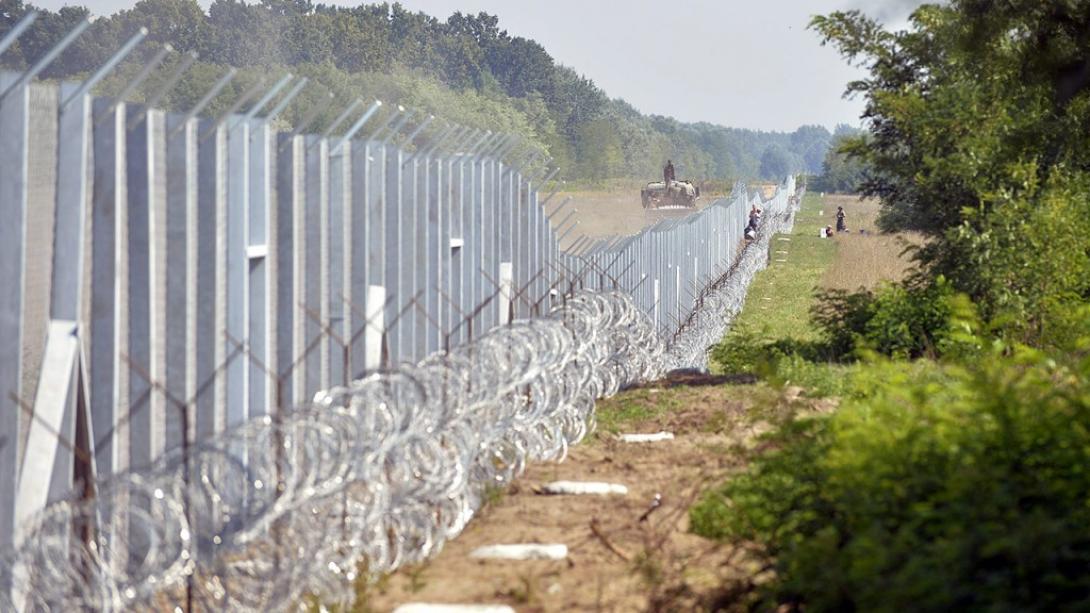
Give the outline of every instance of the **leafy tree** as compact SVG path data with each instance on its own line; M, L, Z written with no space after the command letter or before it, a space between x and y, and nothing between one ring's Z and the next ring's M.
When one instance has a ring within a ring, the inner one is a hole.
M800 169L808 173L815 173L820 170L826 153L829 149L832 136L826 128L822 126L809 125L800 127L790 136L791 144L791 150L801 157L802 165Z
M909 29L892 33L857 11L836 13L813 20L813 26L848 59L869 69L869 78L852 83L848 92L864 96L870 139L851 139L844 149L859 156L870 169L861 187L864 194L883 198L883 227L919 230L930 238L917 257L929 275L942 274L980 303L988 317L1004 316L1017 324L1010 329L1026 340L1041 339L1052 316L1090 294L1090 262L1086 250L1090 195L1090 43L1090 1L1065 2L954 0L945 5L923 5L912 16Z
M214 58L216 62L234 66L267 66L283 63L282 47L284 22L268 9L259 5L250 5L240 0L215 0L209 7L208 16L210 31L200 52L203 57Z
M12 61L21 67L28 67L41 58L67 33L88 16L87 9L80 7L65 7L56 12L43 11L34 24L20 38L17 46L18 60ZM76 74L87 71L93 67L86 56L80 53L78 47L68 49L40 75L44 78L58 78L68 74ZM10 53L14 56L13 50L5 53L5 57Z
M592 81L571 68L558 64L538 42L508 34L493 15L455 13L444 21L388 2L345 7L308 0L213 0L206 12L196 0L140 0L132 8L98 20L44 75L50 78L78 78L97 68L141 26L149 27L151 43L170 43L180 51L196 51L203 60L166 101L187 109L229 65L241 69L240 77L208 110L224 110L250 79L288 70L308 75L343 101L363 96L434 105L425 110L487 129L517 125L534 147L545 147L564 178L599 180L602 176L656 178L666 157L674 160L679 172L693 179L733 179L761 174L761 156L775 144L788 160L777 159L777 171L811 168L814 172L831 139L826 128L808 125L791 134L730 129L705 123L685 124L668 118L644 115L622 100L612 100ZM39 57L88 12L84 8L66 8L56 12L45 11L19 44L0 57L0 65L20 69ZM131 78L156 49L146 44L98 90L116 94L124 77ZM0 0L0 36L27 10L23 0ZM283 116L288 121L304 116L296 106L322 104L322 92L310 92ZM149 80L148 87L162 82L158 75ZM591 143L605 143L605 149L595 150ZM453 90L439 94L437 87Z
M601 119L582 124L580 128L577 152L581 175L592 180L603 180L618 175L620 167L623 162L623 155L621 151L621 142L611 122Z
M813 191L840 193L856 193L865 178L865 166L858 156L852 156L844 150L854 137L842 132L840 136L835 137L832 145L826 153L821 174L809 186Z
M786 150L778 144L774 144L765 149L761 157L760 166L760 175L765 179L781 178L785 177L793 172L792 162Z
M1090 376L1086 360L1072 358L1070 366L1026 347L999 347L960 366L913 368L903 362L871 365L860 371L854 384L867 395L847 401L832 415L794 421L765 441L749 470L705 495L689 514L694 533L742 544L772 571L768 582L740 587L738 593L750 592L749 610L864 611L1040 611L1083 610L1090 587L1090 507L1085 503L1090 474L1082 468L1090 461L1090 409L1087 404ZM1079 343L1086 343L1088 329L1083 319Z
M133 30L142 26L149 30L148 40L162 44L169 43L177 50L183 52L202 50L203 42L209 33L205 14L196 0L140 0L131 9L118 14L113 19L126 22L125 30Z

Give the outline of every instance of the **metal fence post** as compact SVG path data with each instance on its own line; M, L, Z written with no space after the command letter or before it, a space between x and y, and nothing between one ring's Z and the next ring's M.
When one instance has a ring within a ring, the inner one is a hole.
M274 198L272 175L275 162L273 158L273 131L265 120L246 119L249 134L248 155L248 201L244 219L245 237L245 307L246 321L243 328L251 359L239 359L245 371L246 413L250 418L270 413L269 406L275 395L275 382L261 366L270 363L269 355L279 312L271 308L269 291L274 286L270 261L270 218L273 214Z
M270 345L270 369L278 379L278 395L273 404L277 411L284 411L301 399L301 379L297 371L287 372L297 356L295 349L302 342L297 332L303 315L300 311L296 285L299 272L296 265L299 254L297 248L297 224L300 220L305 194L304 189L303 138L282 133L277 138L276 178L277 192L273 216L269 219L270 228L268 261L273 269L272 286L269 291L270 311L275 313L274 337Z
M217 343L221 345L225 362L225 415L228 428L243 423L248 417L247 391L246 386L247 370L245 357L233 355L237 349L235 343L247 341L247 298L248 274L246 225L250 194L250 125L246 122L238 122L232 127L227 127L221 120L215 130L224 132L226 140L226 194L225 207L221 214L220 239L217 255L220 265L224 323L218 331Z
M499 276L499 261L497 252L498 242L498 207L499 183L498 176L502 169L501 164L493 158L484 159L483 192L483 201L480 222L481 255L480 274L487 275L482 280L479 301L483 302L498 291L495 283ZM498 304L491 304L481 312L481 332L488 331L498 324Z
M304 311L299 313L304 332L301 344L296 346L295 356L303 357L304 382L302 402L309 402L317 392L324 388L323 382L328 381L328 355L329 339L324 335L319 321L315 321L314 316L325 312L322 305L326 297L322 292L325 285L325 273L322 267L325 247L325 218L328 214L329 185L328 150L328 141L320 136L307 136L304 140L306 145L305 158L305 205L298 235L303 239L295 245L301 261L301 273L296 282L303 292L295 307L298 311L301 304ZM307 351L314 343L320 348L315 351Z
M225 343L220 342L224 328L224 308L221 288L223 272L218 261L220 229L226 224L222 216L226 208L226 134L222 128L214 129L212 120L200 120L197 125L197 134L203 134L213 128L211 138L198 139L198 195L196 221L193 238L197 264L193 279L194 321L194 367L193 380L197 386L203 386L205 382L212 381L210 386L192 390L196 396L194 408L197 436L206 437L223 430L226 426L224 378L218 367L227 359ZM186 129L182 122L180 128Z
M55 131L44 132L38 127L31 136L36 137L35 149L54 162L53 172L42 172L42 163L34 164L39 176L34 180L55 180L54 189L36 202L39 216L44 212L52 216L52 241L39 240L39 258L51 260L48 307L38 304L38 311L48 312L49 321L34 399L35 421L30 423L23 461L43 471L51 469L50 479L20 479L16 503L17 525L52 501L67 495L73 484L74 454L70 448L59 444L56 432L69 441L75 441L77 369L80 365L81 340L84 330L77 324L81 318L85 216L89 179L87 175L91 122L89 97L79 92L81 84L64 83L51 105L36 104L36 112L55 118L56 101L68 99L70 104L61 104ZM53 432L46 431L39 422L53 423ZM26 284L36 283L30 279L25 279Z
M124 303L120 320L121 353L129 358L125 361L152 373L152 344L159 339L152 322L152 291L154 240L152 225L156 218L154 210L157 205L156 180L156 152L152 138L154 117L162 117L159 113L129 106L127 110L126 171L127 197L122 208L123 228L121 251L124 255L124 268L120 276ZM121 378L127 382L123 387L121 405L128 415L125 440L129 453L128 467L143 467L150 463L157 445L153 414L151 381L136 374L132 368L121 368ZM139 114L141 121L133 123Z
M119 307L118 248L122 208L125 195L125 106L100 99L93 103L95 116L102 119L96 123L92 136L93 161L90 215L90 317L87 339L89 347L86 351L90 398L92 428L95 438L95 461L97 474L103 478L119 469L120 451L114 432L120 418L116 384L120 366L115 314ZM9 182L0 179L0 189Z
M402 270L406 250L404 221L402 201L402 180L401 176L402 154L401 150L395 146L383 143L384 155L385 188L384 205L384 284L387 294L393 292L395 299L389 303L384 317L390 327L387 332L386 344L391 363L396 363L405 357L403 349L403 321L394 321L398 313L411 296L405 284L406 272Z
M191 294L190 279L196 276L197 254L195 241L197 218L197 165L196 120L186 121L182 115L170 114L166 116L166 131L175 135L166 140L166 181L165 240L164 251L169 272L165 278L164 320L165 330L165 357L164 384L169 397L185 402L196 392L195 365L192 361L196 330L196 309ZM182 444L183 440L193 440L195 425L191 408L167 405L164 448L170 449Z
M349 378L355 379L362 375L367 363L365 339L358 336L368 323L365 317L370 274L367 250L373 246L370 239L372 221L369 217L371 189L371 170L373 163L370 157L370 150L366 141L354 141L349 144L351 148L351 172L350 197L346 202L343 239L346 261L346 269L344 277L344 328L350 344L346 372Z
M463 260L465 251L464 230L464 166L459 152L456 147L444 161L449 179L448 192L448 204L444 224L448 242L440 247L449 254L449 273L445 278L443 289L445 295L441 298L446 305L443 342L454 331L460 320L460 304L456 302L461 299L464 292ZM460 336L449 339L453 344Z
M347 309L343 299L347 290L345 279L346 272L352 269L347 259L345 226L350 222L352 203L352 177L353 167L351 146L344 146L330 152L328 165L329 181L329 196L324 223L325 237L323 254L325 262L322 268L325 279L322 295L322 321L344 342L352 335L345 327ZM341 385L347 382L344 347L334 338L327 338L324 351L328 374L323 383L325 389L333 385Z
M445 315L446 305L441 302L439 291L445 284L450 272L449 227L447 223L449 205L446 184L449 178L445 172L445 165L440 157L427 154L424 159L427 175L426 230L424 234L427 240L425 258L428 265L427 273L423 279L424 307L432 320L425 322L426 341L423 348L426 356L442 348L442 338L445 333Z
M0 102L0 219L5 220L0 226L0 282L6 289L0 293L0 337L14 349L0 355L0 404L6 409L0 412L0 430L4 443L0 448L0 548L11 545L13 537L15 496L20 454L21 412L11 398L22 398L21 377L22 344L23 290L25 258L28 152L28 87L20 86ZM16 85L19 76L0 73L0 91Z
M400 286L405 300L419 300L418 293L423 288L422 275L427 265L422 253L426 248L426 236L421 234L426 217L426 198L423 191L422 176L426 172L415 157L406 165L407 154L399 147L399 160L402 165L402 180L403 184L401 214ZM422 343L424 336L422 329L426 324L419 304L410 306L406 301L402 307L408 309L397 322L401 328L403 360L415 362L422 358Z
M386 280L386 243L388 228L386 221L387 215L386 194L386 147L382 143L369 141L366 145L368 170L367 211L367 286L383 287L383 301L381 305L375 305L371 303L372 293L368 291L365 313L371 313L375 308L386 313L389 290ZM381 334L369 333L368 339L377 338L378 354L381 360L382 347L386 341L385 327ZM370 357L375 340L365 340L365 350ZM369 324L368 331L372 329Z

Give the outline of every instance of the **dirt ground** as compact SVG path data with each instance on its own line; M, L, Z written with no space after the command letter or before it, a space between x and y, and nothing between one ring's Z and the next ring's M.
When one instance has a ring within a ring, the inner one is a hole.
M689 532L688 510L701 492L744 466L749 452L775 421L797 411L828 410L827 402L804 399L797 388L781 392L763 385L734 385L722 380L666 381L598 402L599 428L589 439L574 447L563 463L532 464L510 489L496 495L460 535L428 563L393 574L368 587L357 611L389 611L406 603L507 604L521 612L597 611L609 612L717 610L730 599L723 587L760 581L762 575L744 550L704 539ZM635 232L648 223L637 194L584 192L572 194L581 230L596 236ZM566 544L570 552L567 561L492 562L472 560L469 554L480 546L517 543ZM544 484L558 480L611 482L627 486L628 496L546 496L536 493ZM643 445L621 444L616 433L652 433L673 431L675 440ZM714 201L711 197L702 199L702 206ZM652 510L657 496L662 503Z
M618 235L631 235L661 219L687 215L691 211L647 211L642 208L639 185L625 190L597 191L574 191L557 193L546 207L546 213L552 217L555 224L561 224L572 210L577 211L572 219L580 222L561 244L562 249L571 246L580 236L599 237ZM707 194L699 198L697 209L702 208L720 198L722 194ZM563 202L568 198L572 199L558 214L554 214L560 209Z
M387 611L409 602L456 604L507 604L522 612L585 611L708 610L728 580L752 576L757 570L745 561L745 552L688 533L688 510L700 491L742 465L745 453L770 426L753 407L783 406L794 399L762 386L735 386L720 384L670 389L653 386L601 403L603 418L618 414L621 420L605 423L591 439L576 447L564 463L532 465L510 490L497 496L442 553L424 566L404 570L371 587L362 610ZM469 553L480 546L515 543L560 543L569 546L568 561L486 562L469 559ZM534 492L543 484L557 480L604 481L628 486L628 496L542 496ZM619 443L611 429L645 433L669 431L677 435L674 441L639 445ZM656 495L661 496L661 505L651 511Z

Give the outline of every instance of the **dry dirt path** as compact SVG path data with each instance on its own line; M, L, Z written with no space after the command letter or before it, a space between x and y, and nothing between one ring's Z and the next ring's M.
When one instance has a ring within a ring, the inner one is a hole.
M567 248L582 236L597 237L634 234L664 218L673 218L687 215L689 211L648 211L642 208L639 185L625 190L560 192L552 199L546 208L548 214L553 215L568 197L572 201L555 217L554 223L560 224L572 210L578 211L570 218L580 223L568 235L560 247ZM703 208L723 196L715 193L702 196L698 202L697 209Z
M754 445L758 435L769 428L765 416L797 403L764 386L736 386L720 384L671 388L652 387L630 392L599 404L603 422L596 435L573 449L565 463L532 465L509 491L499 494L439 556L419 568L405 569L370 588L359 610L389 611L404 603L507 604L519 611L619 611L704 609L726 579L754 571L745 565L742 553L688 533L688 508L701 490L742 465L745 449ZM476 561L468 555L477 547L502 543L566 543L570 553L566 561ZM627 496L543 496L534 492L540 486L556 480L599 481L623 484L630 490ZM618 428L626 432L674 432L676 440L650 444L621 444L613 434ZM641 521L658 494L663 503Z

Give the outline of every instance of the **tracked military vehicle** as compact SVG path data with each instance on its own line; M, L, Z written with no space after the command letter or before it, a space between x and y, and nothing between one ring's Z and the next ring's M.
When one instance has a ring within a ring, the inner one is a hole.
M649 183L641 191L642 204L644 209L695 209L700 195L700 189L689 181L681 181L673 180L668 183L662 181Z

